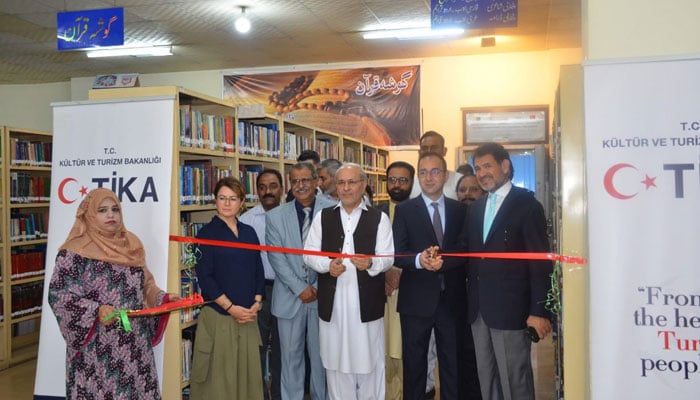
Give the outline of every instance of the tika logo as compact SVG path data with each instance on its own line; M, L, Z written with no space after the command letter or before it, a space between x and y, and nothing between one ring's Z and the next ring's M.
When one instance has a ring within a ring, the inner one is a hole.
M126 198L129 202L136 203L134 202L143 203L148 197L154 202L158 202L158 196L153 177L119 177L116 172L112 172L112 177L99 178L95 177L91 178L92 186L99 188L103 187L112 190L122 203ZM87 195L89 188L72 177L67 177L62 180L58 186L58 191L57 195L60 201L65 204L71 204Z
M610 167L606 172L603 179L603 184L606 191L611 197L622 200L627 200L635 197L643 191L647 191L658 188L656 182L657 177L646 174L639 171L636 166L626 163L617 163ZM663 171L670 171L673 175L674 198L684 198L685 194L684 181L684 171L695 171L695 165L691 163L672 163L667 164L663 164ZM669 181L663 179L664 183Z
M62 180L58 187L58 197L61 202L65 204L72 204L78 199L78 195L83 198L87 194L88 190L84 185L80 185L75 178L70 177ZM66 192L68 192L68 197L66 197ZM77 189L78 185L81 188Z

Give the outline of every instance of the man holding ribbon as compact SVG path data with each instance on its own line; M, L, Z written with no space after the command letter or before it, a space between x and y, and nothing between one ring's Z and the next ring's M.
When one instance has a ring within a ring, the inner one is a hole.
M392 267L394 250L391 226L387 215L372 207L368 207L363 199L368 177L357 163L345 163L336 172L335 179L340 202L334 207L325 209L314 218L304 250L322 251L335 254L331 256L322 255L304 255L305 262L319 274L318 298L319 304L321 357L327 374L329 398L333 400L374 399L385 399L384 345L385 271ZM350 257L340 257L337 253L354 255ZM384 257L367 257L372 255L381 255Z
M443 195L443 188L448 179L446 162L440 153L422 153L418 162L418 179L421 190L421 195L396 206L393 226L396 254L396 265L402 269L399 287L398 310L401 317L403 369L403 395L406 400L424 400L427 375L427 357L431 332L435 331L438 359L441 399L458 399L460 395L459 384L465 324L464 307L466 300L464 259L455 257L441 258L439 252L458 252L462 250L461 231L466 212L466 205Z
M326 400L326 378L319 352L319 328L317 298L317 273L306 266L301 255L277 252L268 252L268 258L276 276L272 294L272 313L277 319L280 342L281 364L281 391L283 400L300 400L304 399L305 347L308 351L310 366L310 394L312 400ZM307 162L299 162L292 166L290 173L291 191L295 199L266 212L266 245L281 247L301 249L306 238L314 215L334 203L316 196L318 177L314 166Z
M520 400L535 399L533 376L530 356L531 336L527 334L529 326L534 330L532 340L540 340L551 332L550 314L545 308L546 297L550 286L551 261L510 260L505 253L502 258L473 258L469 260L468 277L468 321L471 325L476 350L477 364L483 399L487 400L516 399ZM475 202L470 208L465 228L469 252L486 252L493 253L526 252L545 253L549 251L545 217L542 205L536 199L531 191L512 185L513 167L507 151L500 144L487 143L478 147L473 154L475 172L480 185L488 194Z

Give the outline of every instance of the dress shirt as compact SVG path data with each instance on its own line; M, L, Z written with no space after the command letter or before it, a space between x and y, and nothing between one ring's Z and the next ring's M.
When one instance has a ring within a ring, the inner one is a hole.
M512 181L508 181L501 186L501 187L497 189L494 193L498 195L494 211L494 218L495 218L503 202L503 201L510 191L512 187ZM491 197L487 198L487 202L485 210L488 210L489 204Z
M325 368L344 373L367 374L375 370L376 355L384 353L383 319L361 323L357 269L347 257L343 262L347 269L337 279L331 322L319 320L319 334L321 357ZM363 210L367 209L366 203L362 202L349 215L340 203L334 207L341 207L340 216L345 237L342 250L345 254L355 254L353 234L359 222ZM392 229L387 215L381 212L381 217L377 230L375 253L385 255L394 253L394 247ZM306 250L321 251L322 233L322 212L314 217L305 246ZM331 258L323 256L303 255L305 264L319 273L328 273ZM394 257L372 257L372 265L367 271L370 276L376 276L392 267Z
M445 217L446 213L445 208L445 194L441 195L438 200L432 200L425 196L421 191L421 197L425 203L427 209L430 217L431 224L432 226L432 220L435 208L432 205L433 201L438 203L438 207L440 214L443 233L444 235L445 223L446 225ZM415 260L415 265L417 269L423 269L422 265L420 264L419 259L421 253L417 253Z
M257 235L261 245L266 245L265 236L265 214L266 212L262 205L257 205L242 215L239 219L239 221L247 224L253 227ZM275 280L275 273L269 261L268 256L266 251L261 251L261 256L266 280Z

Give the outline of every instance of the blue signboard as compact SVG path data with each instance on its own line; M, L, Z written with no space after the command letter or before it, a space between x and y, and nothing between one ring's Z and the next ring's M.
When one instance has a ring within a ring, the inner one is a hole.
M500 27L517 27L517 0L431 0L431 27L434 29L438 28L458 27L467 29L497 28Z
M124 25L123 8L111 8L106 9L75 11L59 13L57 15L57 46L58 50L71 50L87 48L114 46L119 46L124 44Z

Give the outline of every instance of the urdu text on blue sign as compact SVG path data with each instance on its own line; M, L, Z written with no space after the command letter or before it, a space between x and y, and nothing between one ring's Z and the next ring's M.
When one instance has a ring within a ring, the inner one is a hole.
M123 8L112 8L108 9L87 10L57 13L57 46L58 50L71 50L89 48L115 46L123 45L124 41L124 19Z
M498 28L499 27L517 27L518 5L517 0L431 0L431 25L432 29L460 27L466 29Z

